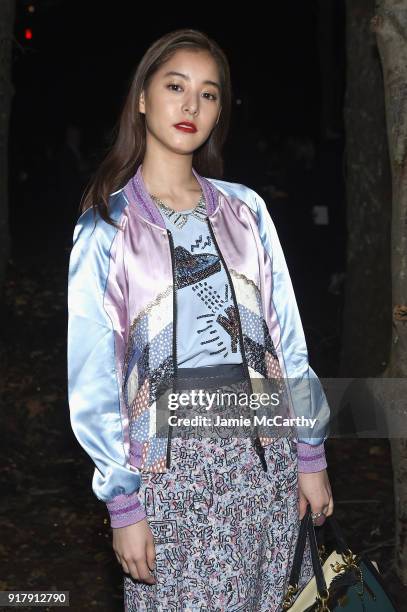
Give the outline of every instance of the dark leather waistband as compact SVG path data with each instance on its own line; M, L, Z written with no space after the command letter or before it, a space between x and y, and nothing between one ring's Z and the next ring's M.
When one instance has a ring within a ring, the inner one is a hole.
M247 393L249 389L246 370L242 362L241 364L222 364L211 367L209 366L190 368L178 368L174 382L174 387L176 391L195 389L203 389L218 388L227 385L237 385L244 388ZM256 424L251 439L255 451L259 456L263 470L267 472L267 464L264 449L260 441Z
M187 387L191 385L198 385L203 388L231 384L246 380L246 373L242 362L241 364L221 364L217 366L202 366L190 368L177 368L176 387Z

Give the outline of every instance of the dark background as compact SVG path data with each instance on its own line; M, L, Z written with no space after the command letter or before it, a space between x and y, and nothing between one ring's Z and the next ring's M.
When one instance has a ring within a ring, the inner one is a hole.
M122 610L121 573L113 553L105 506L91 493L92 464L77 443L70 428L66 384L66 297L69 254L82 191L104 154L136 65L150 44L167 31L187 26L202 30L219 43L229 57L234 94L231 130L225 150L225 180L247 184L264 197L281 239L293 281L307 339L311 365L319 376L335 376L339 364L346 254L343 100L346 83L344 2L336 1L333 21L324 28L332 43L331 101L325 113L319 54L317 1L268 2L267 11L260 5L174 5L165 11L160 5L129 2L42 1L18 3L13 56L14 95L10 133L10 219L12 236L2 337L10 348L3 396L6 418L0 485L7 494L0 502L0 525L2 533L0 586L4 588L56 588L70 591L73 609ZM380 567L395 596L402 598L402 591L388 561L394 540L392 472L388 440L328 440L325 445L337 516L355 550L366 552ZM313 206L327 207L329 224L315 224Z
M179 17L190 10L157 11L158 16L132 3L50 1L18 4L14 66L15 95L11 123L11 152L12 186L11 225L16 253L21 241L26 245L34 243L36 250L63 234L69 246L83 186L102 157L137 63L153 40L170 30L181 27L192 27L203 30L219 42L230 60L234 98L230 135L225 148L225 180L247 183L265 197L283 239L290 234L290 244L301 242L305 251L316 251L310 231L322 236L321 249L328 245L325 234L345 235L337 217L343 213L343 189L341 172L342 140L342 100L344 81L344 18L342 2L338 2L331 33L335 40L336 61L334 67L335 98L330 127L339 138L326 139L320 125L321 91L316 25L317 19L316 2L271 3L267 15L259 10L233 10L218 18L216 4L202 6L202 16ZM343 267L343 240L331 245L321 271L326 274ZM329 206L332 219L331 227L314 226L312 218L313 205ZM81 155L82 172L78 171L78 162L67 143L72 125ZM272 197L273 188L287 192L289 199ZM31 28L32 39L25 39L26 28ZM318 254L312 264L321 262ZM287 244L289 258L293 249ZM34 13L29 13L29 6L34 6Z

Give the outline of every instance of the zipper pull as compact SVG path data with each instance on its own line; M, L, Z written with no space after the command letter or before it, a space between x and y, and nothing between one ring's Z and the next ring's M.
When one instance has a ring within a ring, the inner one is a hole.
M167 470L170 466L171 460L171 442L172 430L172 426L170 425L168 425L169 429L168 430L167 443L167 447L166 464Z
M258 435L253 439L252 437L252 441L255 452L259 455L260 460L262 464L263 469L266 473L268 470L267 463L265 457L265 453L264 448L261 443Z

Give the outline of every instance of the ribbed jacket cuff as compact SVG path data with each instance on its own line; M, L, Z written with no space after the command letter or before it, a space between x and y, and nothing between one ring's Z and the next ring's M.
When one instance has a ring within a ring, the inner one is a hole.
M137 492L130 495L123 494L116 496L112 501L105 503L109 512L111 524L112 528L124 527L143 520L146 516L145 510L138 497Z
M302 473L311 473L321 471L327 467L327 464L325 455L324 442L319 445L311 445L301 442L297 442L298 471Z

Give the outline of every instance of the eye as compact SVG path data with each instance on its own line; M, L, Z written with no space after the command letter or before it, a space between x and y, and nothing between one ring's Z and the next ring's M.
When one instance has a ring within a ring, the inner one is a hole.
M174 87L182 87L179 85L174 83L170 83L167 87L169 88Z
M211 96L210 100L211 98L214 102L215 101L219 98L218 97L217 95L207 92L203 95L206 96ZM175 83L171 83L167 85L167 88L175 88L179 87L182 88L181 85ZM180 90L172 89L172 91L178 91ZM207 98L205 99L210 99L208 98Z
M213 97L212 98L214 101L217 100L218 97L214 94L209 93L208 95Z

